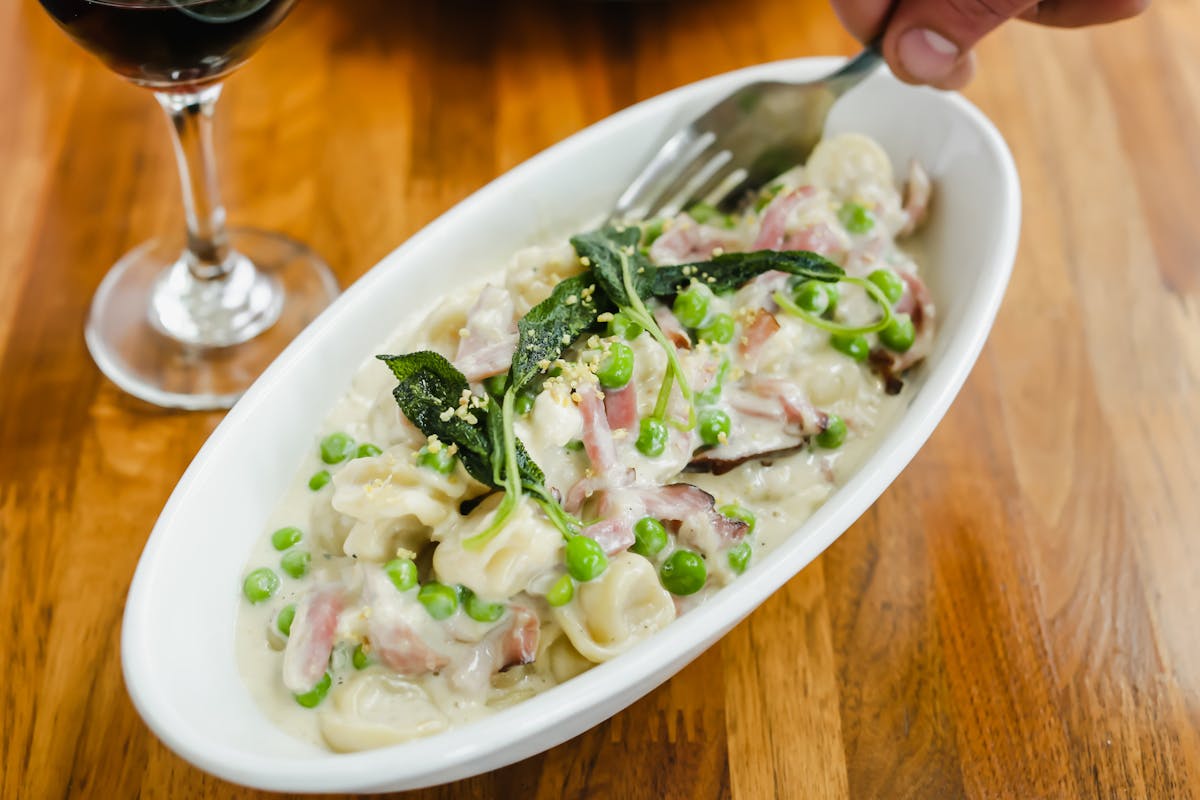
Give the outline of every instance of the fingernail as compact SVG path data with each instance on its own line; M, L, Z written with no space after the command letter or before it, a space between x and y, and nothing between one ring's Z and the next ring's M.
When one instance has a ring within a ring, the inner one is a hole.
M937 33L927 29L912 29L902 34L897 47L899 60L904 69L916 80L932 83L941 80L952 71L959 58L959 49L954 43Z

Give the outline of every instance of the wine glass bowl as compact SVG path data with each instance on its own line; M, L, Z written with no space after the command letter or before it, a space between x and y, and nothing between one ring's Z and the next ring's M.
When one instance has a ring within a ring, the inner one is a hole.
M243 63L256 50L264 36L276 27L288 13L296 0L41 0L43 6L72 39L101 59L110 69L142 87L177 90L216 81Z
M152 89L170 124L181 182L186 228L184 240L158 239L141 245L122 257L105 276L94 298L85 331L87 345L100 370L122 389L154 405L190 409L228 408L272 360L339 292L328 266L309 247L281 234L247 228L227 229L215 165L213 115L221 90L220 79L242 64L290 10L296 0L41 0L43 6L70 36L116 72L137 84Z

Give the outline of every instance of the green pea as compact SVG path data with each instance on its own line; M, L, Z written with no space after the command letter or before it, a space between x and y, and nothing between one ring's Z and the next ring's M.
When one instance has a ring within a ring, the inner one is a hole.
M244 580L243 587L244 596L252 603L257 604L270 598L278 589L281 582L279 577L271 569L263 567L254 570L248 574Z
M348 434L337 432L327 436L320 442L320 452L322 460L327 464L337 464L347 459L354 450L355 445L354 441Z
M560 607L570 602L574 595L574 583L570 575L564 574L554 583L546 596L547 602L554 607Z
M816 441L819 446L828 449L836 449L844 443L847 433L847 428L843 419L835 414L829 414L825 429L816 436Z
M300 694L295 694L294 696L298 704L306 708L313 708L320 704L326 696L332 684L332 678L327 671L314 687L310 691Z
M886 328L879 332L879 340L888 348L897 352L905 352L911 348L915 340L915 328L910 316L906 314L898 314Z
M309 488L313 491L318 491L329 483L331 479L331 475L328 470L320 470L312 475L308 483Z
M352 652L351 662L355 670L360 670L364 669L371 663L369 657L363 648L362 644L358 644Z
M823 314L836 304L836 297L832 285L821 281L813 280L807 280L798 284L793 291L793 299L797 306L804 310L817 315Z
M294 604L289 604L280 610L276 618L276 626L279 631L286 636L290 635L290 630L294 619L296 608Z
M857 361L865 361L869 354L869 344L865 336L848 334L832 334L830 342L832 347Z
M839 210L838 215L840 221L847 231L854 234L865 234L873 228L875 223L874 215L865 207L857 203L844 203Z
M311 556L309 552L304 550L291 550L284 554L281 560L281 569L287 574L295 579L299 579L305 576L309 571L311 560Z
M489 623L498 620L505 613L507 606L502 603L490 603L481 599L473 592L468 589L464 592L464 609L469 617L479 622Z
M659 457L665 452L668 436L668 432L665 424L662 420L655 417L642 418L639 424L639 434L635 444L638 451L649 457Z
M483 384L484 388L489 394L498 399L502 397L506 390L508 381L508 376L506 372L483 379Z
M635 339L643 332L642 326L635 322L622 312L616 312L612 317L608 324L608 335L619 337L627 341Z
M427 446L420 449L417 458L417 464L443 474L449 475L454 471L456 460L454 455L450 453L449 448L441 444L436 450L432 450Z
M707 570L704 560L696 553L686 549L676 549L662 565L659 572L662 584L671 593L677 595L690 595L700 590L705 584L707 577Z
M384 564L382 569L399 592L408 591L418 584L418 570L413 560L409 558L396 558Z
M683 326L690 328L699 328L707 318L710 301L710 294L706 288L694 285L676 295L672 310Z
M619 389L627 385L632 377L634 365L634 353L631 347L621 342L614 342L598 365L596 373L602 387L606 389Z
M607 569L608 560L603 550L597 541L589 537L581 535L575 535L568 540L565 549L565 560L567 569L570 575L578 581L585 582L592 580L600 575Z
M731 429L731 421L729 416L725 411L718 409L707 409L700 413L699 422L699 434L702 442L707 445L712 446L722 443L722 440L727 438Z
M458 607L458 594L454 588L437 582L432 582L422 585L418 593L418 600L426 609L430 616L437 620L443 620L454 614Z
M699 223L704 224L722 216L718 210L713 205L702 202L697 202L688 208L686 213L694 220Z
M748 509L738 504L728 504L719 508L719 512L726 517L744 522L748 526L747 535L752 534L756 526L756 515Z
M373 457L381 454L382 450L376 445L369 443L364 443L359 445L355 452L355 458Z
M698 335L701 340L722 344L728 344L733 340L735 331L734 319L731 315L723 313L715 316L706 324L698 330Z
M564 449L570 452L580 452L584 450L585 446L582 440L578 439L573 439L564 444Z
M272 534L271 539L272 546L278 551L284 551L301 541L302 537L302 533L298 528L289 526L277 530Z
M664 218L655 218L643 224L642 229L642 245L648 247L661 236L664 231Z
M519 393L514 400L514 410L516 414L523 416L531 412L533 408L535 400L535 396L528 393Z
M728 552L727 557L729 565L735 574L739 575L745 572L749 564L752 554L752 548L749 542L743 541L733 547Z
M640 519L634 524L635 543L629 548L633 552L646 557L652 557L664 549L668 542L667 532L662 522L653 517L648 516Z
M874 270L866 278L881 290L891 303L895 303L903 296L905 288L902 280L894 271L884 268Z

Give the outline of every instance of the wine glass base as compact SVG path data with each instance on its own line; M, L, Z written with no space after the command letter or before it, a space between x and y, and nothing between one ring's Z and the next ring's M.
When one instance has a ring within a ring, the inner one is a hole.
M94 297L85 333L88 348L101 371L125 392L156 406L194 410L229 408L268 365L338 294L337 283L326 263L308 247L282 234L234 227L228 231L231 247L255 267L259 282L272 293L270 314L275 320L264 325L260 314L252 338L219 347L190 343L168 333L153 309L160 307L162 278L177 266L183 244L152 240L127 253L106 275Z

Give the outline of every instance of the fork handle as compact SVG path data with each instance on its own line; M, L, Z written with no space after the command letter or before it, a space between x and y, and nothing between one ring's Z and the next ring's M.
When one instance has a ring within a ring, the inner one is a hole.
M880 50L881 37L866 46L862 51L825 80L836 96L840 97L848 91L856 86L877 69L884 60Z

